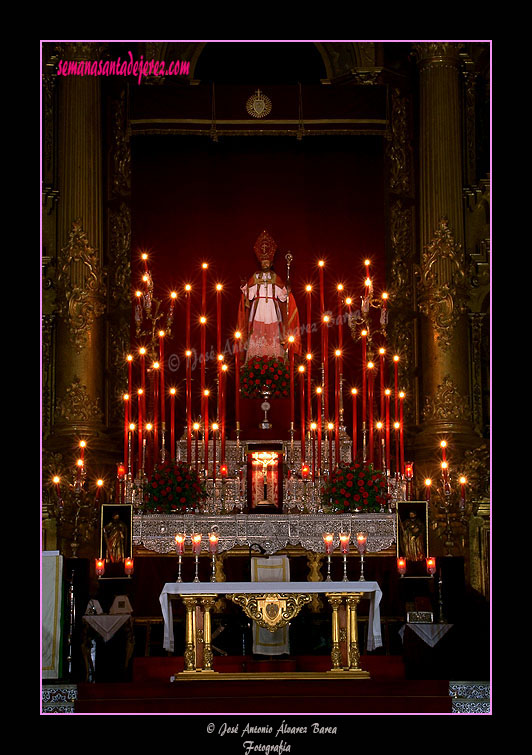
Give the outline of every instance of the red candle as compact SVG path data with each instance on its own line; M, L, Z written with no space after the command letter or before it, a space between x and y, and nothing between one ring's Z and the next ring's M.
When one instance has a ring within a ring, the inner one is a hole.
M216 434L219 427L217 423L212 423L213 445L213 461L212 472L213 484L216 480L216 459L217 455L216 444Z
M147 262L148 258L148 254L144 252L145 253L141 253L141 258L144 263L144 267L145 273L148 273L148 266Z
M235 331L234 336L235 342L234 346L235 362L235 418L239 428L240 414L240 359L241 339L242 335L240 331Z
M312 348L312 343L311 320L311 303L312 289L312 285L308 284L306 285L307 299L307 325L306 323L307 331L307 352L311 354Z
M334 535L331 533L324 533L323 536L324 543L326 551L327 556L328 555L332 554L334 545L333 547Z
M311 379L312 339L311 310L312 284L306 284L307 300L307 314L306 312L307 320L306 324L307 338L307 351L306 355L307 361L307 413L309 420L311 416Z
M464 476L460 476L459 481L461 493L460 491L460 504L461 508L465 508L466 499L466 495L465 488L467 481L466 477Z
M385 406L384 408L385 400L384 376L385 368L385 355L386 351L384 347L379 348L380 366L380 415L383 419L385 415Z
M307 363L306 374L307 372L307 388L306 392L307 404L307 418L309 422L312 416L311 395L311 371L312 373L311 365L312 355L309 351L306 355Z
M171 457L172 461L175 460L175 451L176 447L175 442L175 400L176 390L173 386L170 390L170 447Z
M368 418L369 426L369 460L372 464L374 460L374 440L373 417L373 404L374 372L374 362L368 362L368 396L369 414Z
M324 315L322 324L323 328L323 347L322 360L324 367L323 394L325 417L327 420L329 417L328 388L328 372L329 368L328 357L328 328L330 319L329 315Z
M328 455L329 463L328 467L329 471L329 477L332 472L333 461L332 454L332 436L334 429L334 423L329 422L327 426L328 430L328 449L329 457Z
M379 468L384 470L385 466L385 452L384 429L384 424L381 420L376 423L376 427L378 432L378 448Z
M192 351L187 348L186 355L186 404L187 426L187 464L191 465L192 437L192 386L191 369Z
M322 390L321 386L316 387L317 405L317 461L318 475L321 475L321 463L322 441Z
M201 551L201 546L202 536L199 532L198 534L193 534L191 537L193 553L193 555L199 555Z
M367 332L364 328L361 332L362 360L362 421L365 425L367 413L366 408L366 395L367 391L366 387L367 371L367 362L366 358L367 346L366 340L367 336Z
M209 535L209 550L211 554L215 554L217 552L218 542L219 538L217 534L213 532L212 531Z
M153 363L153 394L154 416L154 431L153 440L154 462L157 464L159 460L158 456L159 450L159 445L158 426L159 422L158 411L158 401L159 403L158 390L159 378L158 371L160 366L158 362Z
M201 410L202 416L205 412L205 406L204 408L205 400L204 398L205 394L205 379L206 357L206 316L200 316L201 340L201 347L200 345L201 353L200 357L201 371L201 405L202 403Z
M221 414L220 418L221 426L221 463L225 465L225 453L226 431L226 408L225 387L226 373L228 368L226 364L222 364L220 376L221 391Z
M393 358L394 364L394 385L395 389L394 398L394 419L397 420L398 418L398 370L399 356L395 354Z
M146 348L141 346L139 350L140 358L141 379L142 397L142 411L144 417L146 412L145 399L145 360Z
M401 471L404 475L404 468L405 464L404 459L404 401L405 393L401 391L399 394L400 404L400 449Z
M143 436L143 390L142 388L138 390L138 465L139 475L142 468L142 458Z
M128 452L128 429L130 421L129 414L130 398L130 394L124 394L123 398L124 400L124 464L127 464Z
M310 425L312 444L312 479L314 482L315 478L316 458L315 453L316 449L315 446L317 423L313 421Z
M357 396L358 392L356 388L351 388L352 400L352 461L354 464L356 460L357 450Z
M153 442L153 438L151 432L153 428L152 423L146 423L145 427L146 433L146 437L144 441L144 467L145 473L150 477L152 469Z
M293 344L295 339L293 335L290 335L288 339L289 343L289 359L290 381L290 415L291 431L294 427L295 409L294 386L294 357Z
M301 364L298 369L300 374L300 406L301 438L301 460L304 464L306 458L305 439L305 431L306 427L305 418L305 367Z
M182 555L184 552L186 537L186 535L180 533L175 535L176 551L178 555Z
M159 351L160 373L160 384L161 418L161 428L163 436L165 431L165 397L166 399L165 390L165 368L164 345L164 341L165 331L159 330Z
M131 354L127 356L128 368L128 393L130 397L132 394L132 367L133 357Z
M389 472L390 469L390 455L391 451L390 442L390 403L391 389L385 389L385 412L386 414L385 425L386 443L385 441L386 453L386 467Z
M406 572L406 559L403 557L398 557L397 560L397 565L398 573L403 577Z
M400 421L394 422L395 438L395 473L397 477L400 473L399 452L399 439Z
M199 435L200 425L197 421L193 424L193 428L195 436L195 468L196 472L199 472Z
M427 478L426 480L425 478L425 498L427 502L430 502L431 492L431 486L432 482L431 479Z
M323 315L325 310L324 295L324 269L325 261L321 259L318 263L319 273L320 300L320 310Z
M341 352L343 348L343 294L344 286L340 282L337 286L338 296L338 348ZM340 374L342 374L342 362L340 362Z
M60 490L60 479L57 475L53 477L53 482L56 494L58 501L62 500L61 499Z
M335 352L336 359L335 362L335 466L339 465L340 458L339 447L339 409L340 387L340 372L341 352L339 348Z
M206 473L208 474L209 453L208 438L209 433L208 424L208 401L209 393L208 389L205 389L203 401L204 405L204 468Z
M134 470L133 447L133 434L135 430L135 424L131 422L128 429L128 446L127 467L128 473L134 480Z
M203 313L207 312L206 311L206 301L207 279L207 275L208 263L203 261L202 266L202 293L201 308Z
M191 288L192 288L190 284L185 284L186 308L186 351L190 350L190 340L191 318Z
M220 354L221 352L221 298L222 284L218 283L216 286L216 292L217 314L217 353Z

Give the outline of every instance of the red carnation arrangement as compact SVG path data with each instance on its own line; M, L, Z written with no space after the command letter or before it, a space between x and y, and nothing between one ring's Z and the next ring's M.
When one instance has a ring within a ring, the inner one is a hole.
M247 398L256 398L261 397L264 390L268 390L272 397L289 397L289 372L286 360L278 357L261 356L250 359L242 368L240 376L241 396Z
M322 500L324 505L331 507L332 511L338 513L344 513L353 512L357 513L374 512L379 512L382 506L386 505L389 496L386 491L386 479L382 472L374 469L372 464L350 463L352 464L340 464L333 472L323 489Z
M153 513L177 513L194 510L207 499L207 494L205 486L195 469L190 469L186 463L169 460L155 466L153 473L148 483L146 500L144 504L144 510Z

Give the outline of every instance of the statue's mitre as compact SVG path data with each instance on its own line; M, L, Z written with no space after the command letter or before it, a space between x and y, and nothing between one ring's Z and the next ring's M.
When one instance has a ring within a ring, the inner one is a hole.
M267 260L271 265L277 249L277 244L267 231L264 229L255 242L254 249L256 255L259 261Z

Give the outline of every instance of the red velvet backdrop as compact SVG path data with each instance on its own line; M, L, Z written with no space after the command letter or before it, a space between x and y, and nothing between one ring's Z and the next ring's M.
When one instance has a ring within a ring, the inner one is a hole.
M198 321L201 301L201 262L208 261L208 309L207 354L216 354L216 283L223 283L222 326L222 348L231 345L236 324L240 279L249 277L258 266L252 247L259 233L265 228L279 244L274 266L280 276L286 277L285 253L292 252L291 280L302 323L306 323L306 283L313 283L312 318L315 322L319 309L317 259L325 259L325 304L337 315L337 282L342 282L359 305L365 272L362 260L370 257L376 294L384 289L384 241L383 140L379 137L310 137L300 141L287 137L226 137L216 144L204 137L141 136L133 138L132 286L135 291L143 270L139 257L141 250L148 250L156 295L167 301L172 288L179 292L172 337L165 342L166 389L174 385L180 390L176 406L176 437L180 438L185 426L185 313L184 284L192 283L192 349L200 350ZM351 432L351 385L360 385L360 345L353 342L344 326L345 420ZM234 427L234 372L231 356L227 403L228 435ZM193 416L199 415L199 362L193 372ZM207 383L214 391L216 372L215 361L207 360ZM331 416L334 404L334 365L330 364ZM329 350L336 348L337 328L330 328ZM312 350L319 355L319 334L313 334ZM209 418L213 418L214 400L209 405ZM137 349L140 343L134 338L133 349Z

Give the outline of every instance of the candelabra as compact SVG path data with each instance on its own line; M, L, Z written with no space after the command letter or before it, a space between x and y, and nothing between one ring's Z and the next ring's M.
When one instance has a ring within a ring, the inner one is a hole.
M94 505L100 500L101 480L95 495L91 494L87 489L85 469L82 464L75 473L73 481L61 486L61 480L56 475L53 479L56 494L50 496L50 512L57 522L59 538L69 541L73 559L77 557L77 552L83 542L90 543L99 524L99 507Z
M452 489L449 482L442 481L442 485L434 490L426 480L427 496L431 511L431 527L436 537L443 541L446 551L445 556L453 555L452 551L458 545L455 541L457 532L466 533L469 525L469 520L472 513L472 503L466 501L464 490L465 483L464 478L460 478L461 489L457 491Z

